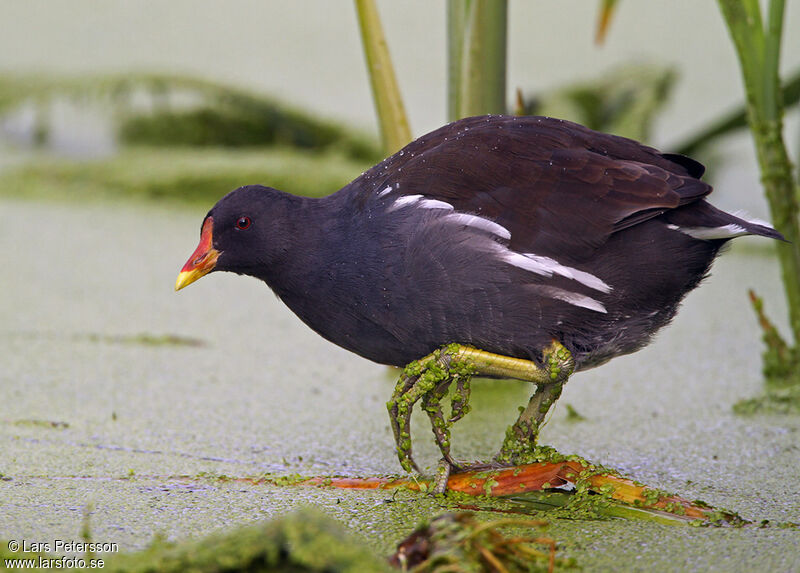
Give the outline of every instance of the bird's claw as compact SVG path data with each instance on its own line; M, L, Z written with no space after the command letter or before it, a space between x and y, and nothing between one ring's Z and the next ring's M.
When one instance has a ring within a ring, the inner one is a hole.
M407 471L418 470L412 456L410 421L413 407L416 402L421 400L421 405L429 417L436 442L445 461L453 467L459 467L450 455L450 435L449 426L456 420L460 419L468 410L469 387L468 382L469 376L464 373L451 374L452 356L449 347L445 347L418 361L413 362L405 368L396 386L392 397L387 404L396 445L398 458L403 469ZM453 401L453 415L448 421L444 417L441 406L441 402L454 379L458 384L459 391Z
M449 478L454 467L451 460L444 458L439 461L436 476L433 486L432 493L435 494L444 494L447 490Z

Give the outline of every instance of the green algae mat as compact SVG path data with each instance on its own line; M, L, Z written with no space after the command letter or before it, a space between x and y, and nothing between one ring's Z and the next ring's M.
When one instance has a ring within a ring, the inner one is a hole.
M248 555L250 538L284 539L280 524L319 521L330 539L346 539L361 570L382 569L401 541L442 513L470 511L479 522L508 517L507 508L526 503L532 518L550 523L523 535L554 540L559 568L572 566L589 571L791 571L800 569L800 530L786 526L800 519L800 418L788 415L737 416L732 405L762 393L759 326L748 301L748 287L764 297L771 317L783 316L777 263L749 242L720 258L706 284L690 296L673 324L647 349L571 379L542 434L542 442L614 469L639 482L735 512L754 524L742 527L698 527L548 510L534 500L468 501L454 496L436 497L405 488L358 490L296 485L298 477L404 477L397 463L385 405L398 374L326 343L303 325L259 282L220 274L177 294L172 291L175 275L197 237L199 209L98 203L83 207L3 199L0 204L3 257L0 304L0 538L5 559L10 541L28 544L29 555L86 556L78 543L91 539L107 570L169 570L202 545L209 560ZM525 383L476 380L472 389L472 412L452 428L456 458L490 459L501 445L506 428L530 393ZM434 475L438 454L422 411L413 420L414 455L426 473ZM326 553L324 542L309 554Z

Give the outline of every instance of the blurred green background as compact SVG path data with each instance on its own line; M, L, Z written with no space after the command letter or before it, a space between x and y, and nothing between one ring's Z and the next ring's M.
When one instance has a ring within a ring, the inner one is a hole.
M114 148L115 130L109 127L108 115L120 110L102 98L127 90L125 111L160 111L166 99L171 106L192 104L196 92L165 99L158 86L132 80L155 75L165 84L177 77L178 87L206 82L279 103L356 132L345 136L344 155L355 147L357 164L345 169L349 173L376 160L368 151L369 140L376 141L376 124L353 6L348 2L300 1L291 3L234 1L223 4L199 1L105 3L82 0L63 4L41 1L4 3L0 8L0 102L4 166L19 160L20 144L42 141L42 124L46 125L46 149L71 157L96 158ZM527 99L550 101L539 112L584 119L558 96L567 86L601 84L627 66L644 64L669 75L646 142L664 148L675 147L719 115L742 104L743 95L737 62L716 4L686 1L626 3L616 13L604 46L593 44L599 4L580 2L512 2L509 7L508 74L509 98L519 88ZM415 137L445 123L446 46L444 2L379 2L382 19ZM726 170L712 173L722 181L716 200L726 207L729 180L745 191L735 204L764 217L750 143L742 132L715 149L715 157L726 157ZM87 101L76 88L50 102L20 105L2 95L18 92L19 74L49 81L102 76L131 81L122 91L117 83L89 93L99 100ZM800 9L788 3L783 68L787 72L800 68L800 39L791 31L800 27ZM149 126L135 125L122 129L134 143L177 132L168 125L160 135ZM247 145L247 117L223 114L231 131L239 134L239 145ZM789 119L789 143L796 150L798 130L796 112ZM174 141L202 141L204 136L185 128ZM342 173L336 171L327 186L342 182ZM197 117L211 127L220 118ZM248 170L234 163L229 170L242 170L243 180ZM306 191L302 182L289 190ZM322 193L319 184L308 192ZM139 169L141 155L132 160ZM278 174L278 184L287 178Z

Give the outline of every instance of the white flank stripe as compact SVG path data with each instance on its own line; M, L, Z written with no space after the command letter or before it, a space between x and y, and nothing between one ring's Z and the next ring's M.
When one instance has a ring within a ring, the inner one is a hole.
M545 296L566 302L572 305L603 313L607 313L605 306L600 302L590 297L576 293L570 292L559 288L536 285L535 290Z
M487 219L475 215L460 213L453 213L446 216L444 221L459 224L476 228L495 235L508 241L511 237L511 233L505 227Z
M747 230L736 224L730 224L719 227L680 227L673 225L669 225L670 229L676 230L697 239L702 240L727 239L749 234Z
M396 199L391 205L387 211L392 211L405 206L412 205L419 201L420 199L424 199L422 195L409 195L405 196L402 196Z
M517 253L506 249L500 256L507 262L513 265L540 275L549 277L555 274L578 282L595 290L606 293L611 291L612 287L594 275L583 271L562 265L552 258L536 255L532 253Z
M398 197L392 204L387 211L392 211L405 206L415 205L422 208L428 209L453 210L453 206L446 202L434 199L429 199L419 194Z
M439 200L423 198L419 203L422 208L431 209L435 209L454 210L454 207L448 203Z
M562 291L561 293L551 293L552 298L558 299L573 305L606 314L607 311L603 304L596 300L590 297L566 291Z

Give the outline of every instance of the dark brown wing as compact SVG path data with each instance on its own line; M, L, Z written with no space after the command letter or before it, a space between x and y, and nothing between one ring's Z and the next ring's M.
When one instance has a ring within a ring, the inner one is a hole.
M483 116L457 121L418 139L382 163L369 170L353 183L363 189L365 202L378 196L387 201L405 195L419 195L449 203L458 211L479 215L506 227L511 233L511 249L576 261L588 257L614 233L701 198L711 192L711 187L696 177L702 174L703 167L689 158L662 154L635 141L593 131L574 123L541 117Z

